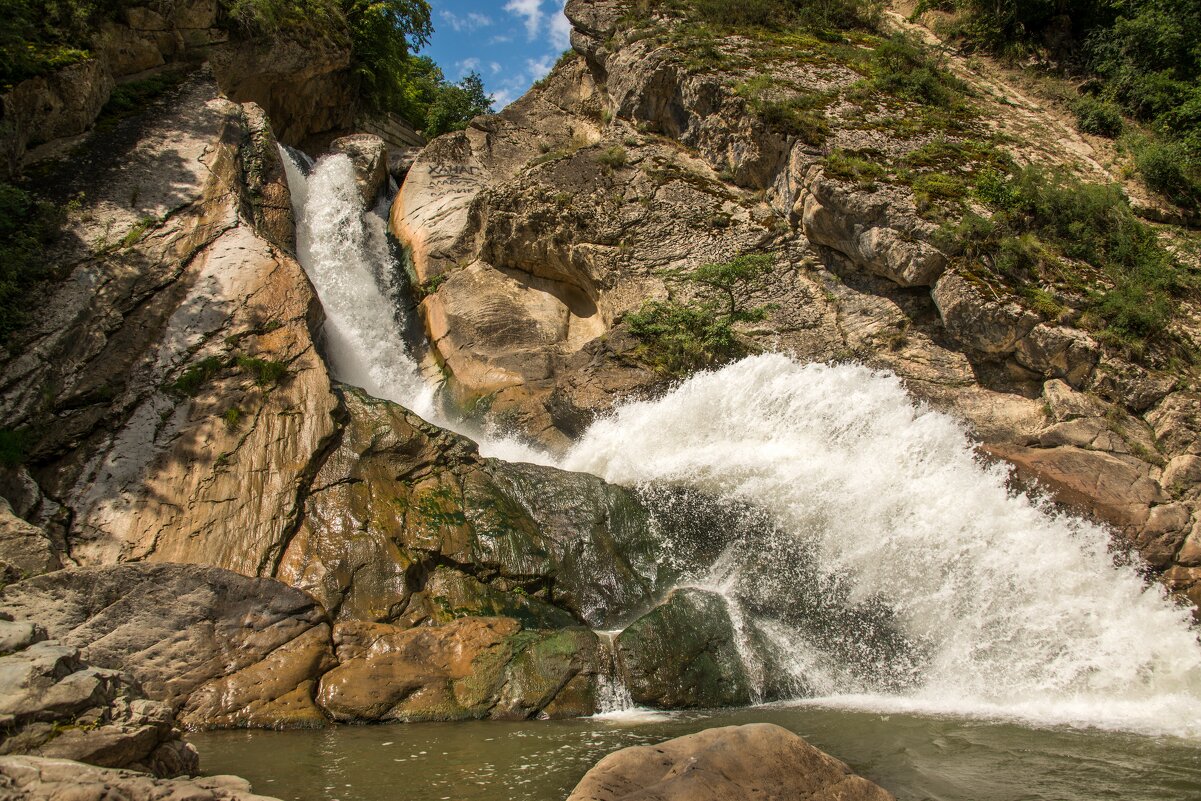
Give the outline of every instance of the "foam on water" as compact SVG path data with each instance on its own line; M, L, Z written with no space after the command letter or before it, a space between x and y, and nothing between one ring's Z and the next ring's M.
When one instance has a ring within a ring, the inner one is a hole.
M883 597L906 636L923 647L921 670L901 694L878 694L849 681L825 701L859 707L1020 718L1038 723L1070 723L1201 736L1201 649L1186 612L1170 603L1156 584L1148 587L1132 567L1114 567L1105 530L1071 517L1053 515L1030 498L1009 492L1005 468L980 462L965 431L952 418L914 404L896 377L854 365L805 365L775 353L753 357L719 370L694 376L657 401L627 404L593 426L560 465L628 486L662 482L696 488L767 510L783 529L814 544L818 569L852 587L852 601ZM797 653L798 661L813 661L812 653Z

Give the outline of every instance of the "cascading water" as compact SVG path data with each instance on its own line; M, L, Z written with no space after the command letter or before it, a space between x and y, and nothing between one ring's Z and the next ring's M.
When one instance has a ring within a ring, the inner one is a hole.
M650 503L663 485L697 490L763 515L717 562L683 582L722 594L751 679L762 683L759 653L770 650L772 667L798 695L822 695L822 703L1019 718L1201 736L1201 650L1187 617L1129 567L1114 567L1105 530L1070 517L1053 515L1029 498L1007 491L1005 468L980 464L964 431L949 417L915 406L895 377L853 365L802 365L782 355L762 355L690 379L657 401L628 404L595 424L558 466L642 489ZM349 158L328 155L308 173L285 157L297 220L299 257L326 310L325 347L334 375L449 428L405 343L395 284L396 269L380 212L363 210ZM482 452L513 461L551 462L548 457L511 440L483 438ZM630 701L615 672L602 690L604 711L617 711Z
M597 714L610 716L629 711L636 708L629 690L624 683L618 661L616 638L620 631L597 631L599 646L597 684Z
M297 226L297 257L317 292L326 315L322 343L332 374L337 380L364 389L372 396L396 402L435 424L477 440L483 455L514 461L549 463L549 457L512 437L492 432L479 432L443 415L437 401L437 389L425 381L403 335L407 323L397 285L399 268L387 236L387 203L375 209L364 209L351 160L343 154L328 154L312 165L303 154L279 148L286 172Z
M1148 587L1132 567L1114 567L1105 530L1070 517L1053 515L1030 498L1009 492L1005 468L980 464L963 429L946 415L915 406L896 377L853 365L803 365L775 353L750 358L718 371L696 375L658 401L628 404L592 427L560 465L623 485L680 484L767 511L777 530L750 545L770 570L748 570L743 588L736 573L722 582L726 594L754 599L807 590L792 579L838 588L846 605L875 604L898 630L911 657L872 666L877 675L838 675L838 666L812 655L810 637L798 636L794 663L814 665L819 679L811 684L828 692L834 674L840 702L882 708L1018 717L1037 722L1065 722L1201 736L1201 651L1186 612L1172 605L1157 586ZM776 644L795 621L766 614ZM791 559L790 546L803 542L806 559Z

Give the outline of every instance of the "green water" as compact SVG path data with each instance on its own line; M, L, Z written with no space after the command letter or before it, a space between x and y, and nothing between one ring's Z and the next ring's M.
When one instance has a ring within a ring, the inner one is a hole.
M218 732L193 735L206 774L233 773L249 779L258 793L294 801L560 801L591 766L603 756L622 747L656 742L713 726L760 722L773 722L798 733L906 801L1186 801L1201 798L1201 743L1091 730L1033 729L1006 723L859 712L802 706L682 714L650 720L585 719L555 722L430 724L335 728L300 732Z

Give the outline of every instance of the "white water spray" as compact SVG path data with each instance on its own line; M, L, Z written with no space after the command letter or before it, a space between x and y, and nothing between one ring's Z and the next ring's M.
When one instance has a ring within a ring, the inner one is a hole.
M628 404L592 427L560 465L629 486L656 482L687 486L763 509L791 536L813 542L818 570L852 588L850 602L883 597L905 636L923 647L922 671L901 695L873 694L871 687L842 685L835 702L871 707L1013 717L1044 723L1076 723L1201 737L1201 651L1186 612L1170 604L1158 586L1147 587L1133 568L1113 566L1105 530L1070 517L1052 515L1030 499L1007 491L1005 468L980 464L964 431L950 417L915 406L896 377L859 366L802 365L782 355L762 355L688 380L659 401Z

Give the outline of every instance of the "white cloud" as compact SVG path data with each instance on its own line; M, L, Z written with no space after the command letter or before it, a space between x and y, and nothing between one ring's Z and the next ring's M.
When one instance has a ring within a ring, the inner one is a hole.
M570 34L572 29L572 25L566 16L563 10L565 6L565 0L560 5L558 13L551 18L549 25L549 30L551 42L560 51L570 48Z
M464 77L470 72L477 71L481 65L480 59L473 57L460 61L456 65L459 69L459 74L460 78Z
M550 72L557 60L557 54L548 54L539 59L527 59L527 65L528 73L531 81L538 81L545 77Z
M494 61L490 62L489 66L491 73L495 75L503 69L501 64Z
M502 110L516 99L512 90L503 88L492 92L494 104L494 108L498 111Z
M476 12L470 12L464 16L457 15L450 11L441 11L440 16L455 32L473 31L483 27L487 27L493 24L493 20L486 15Z
M542 0L509 0L504 7L505 11L516 16L523 17L527 35L530 40L536 39L542 25L543 13L541 8Z

